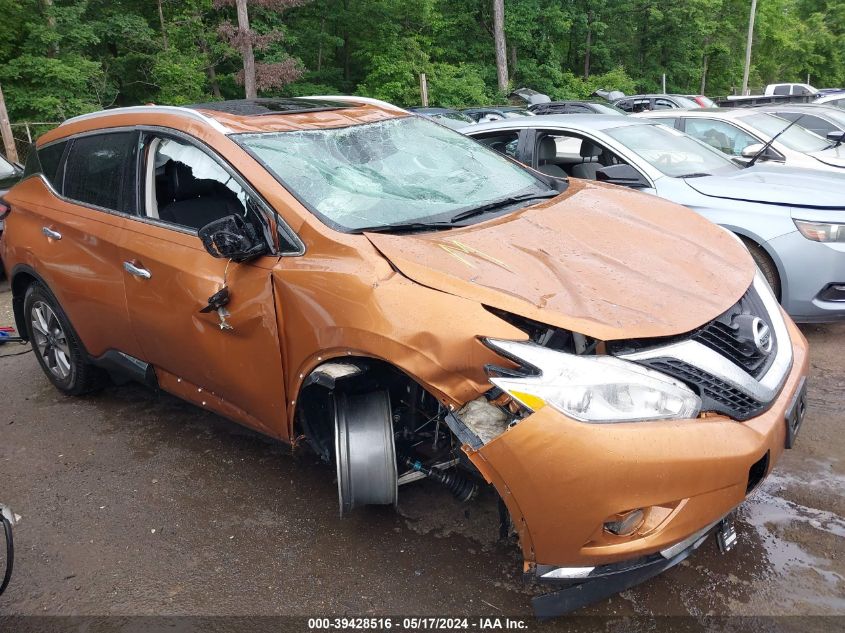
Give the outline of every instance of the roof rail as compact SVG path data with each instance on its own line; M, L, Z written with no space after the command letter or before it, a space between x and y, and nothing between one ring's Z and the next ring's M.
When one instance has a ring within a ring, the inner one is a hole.
M218 121L201 113L193 109L175 106L166 106L147 105L143 106L134 106L117 108L99 111L81 115L65 120L59 127L76 122L115 115L126 114L172 114L179 115L201 121L209 125L218 132L225 134L231 134L232 130L223 125Z
M309 99L318 99L332 101L345 101L355 103L374 105L387 109L395 110L403 112L407 112L407 110L388 102L382 100L366 97L347 95L311 95L296 98Z

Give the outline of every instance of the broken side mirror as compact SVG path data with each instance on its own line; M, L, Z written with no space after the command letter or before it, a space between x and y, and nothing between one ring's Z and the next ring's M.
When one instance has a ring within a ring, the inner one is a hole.
M213 257L229 259L238 262L246 261L261 256L268 252L268 244L255 228L242 217L237 215L229 215L209 223L200 229L198 233L204 247Z
M620 164L603 167L596 172L596 180L602 182L633 188L647 188L651 186L647 180L635 168L628 164Z

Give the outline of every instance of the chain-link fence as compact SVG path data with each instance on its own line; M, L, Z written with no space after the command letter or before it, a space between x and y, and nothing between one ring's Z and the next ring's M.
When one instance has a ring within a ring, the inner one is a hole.
M31 144L42 134L58 126L59 122L21 122L11 124L15 144L19 162L23 164L26 160ZM5 150L0 142L0 148L5 156Z

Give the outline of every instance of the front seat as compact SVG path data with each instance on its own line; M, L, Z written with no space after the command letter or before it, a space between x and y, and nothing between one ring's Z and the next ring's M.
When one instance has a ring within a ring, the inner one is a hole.
M197 229L201 228L210 222L232 214L244 216L244 208L234 193L223 184L213 179L196 179L190 166L170 159L165 165L166 185L166 206L159 206L159 216L162 220Z
M565 178L567 174L562 168L553 162L557 157L557 146L554 138L550 137L545 137L541 139L538 149L538 165L537 170L548 175L559 178Z
M602 148L587 139L583 139L581 144L580 155L584 161L573 166L572 173L572 177L592 180L596 180L597 171L604 166L597 161L602 152Z

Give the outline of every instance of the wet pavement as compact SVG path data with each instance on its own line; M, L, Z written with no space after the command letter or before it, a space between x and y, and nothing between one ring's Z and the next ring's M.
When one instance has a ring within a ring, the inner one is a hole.
M498 540L496 507L491 493L468 505L457 504L446 491L424 482L401 488L399 513L386 509L364 509L339 520L333 472L305 451L298 452L167 395L135 385L113 387L84 398L63 398L42 374L33 355L18 345L0 346L0 499L23 517L16 531L16 567L10 588L0 600L0 615L136 615L140 614L217 615L511 615L529 617L532 588L522 584L520 558L515 544ZM585 616L684 615L703 625L715 616L845 615L845 324L802 327L811 344L810 408L795 449L786 453L773 474L740 508L737 525L739 545L723 556L712 538L679 567L580 613ZM791 617L786 629L831 631L830 622ZM0 286L0 325L11 324L8 286Z

